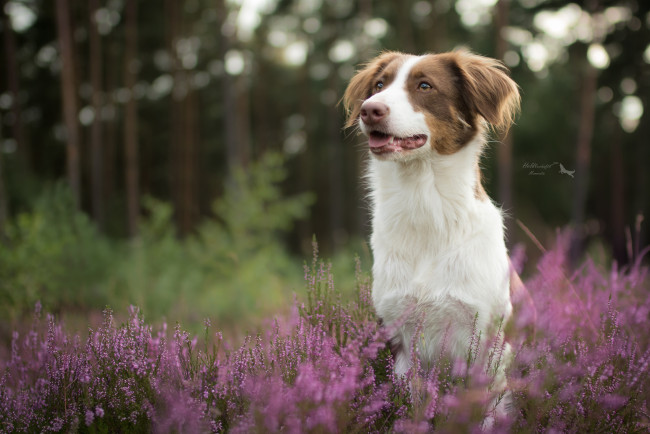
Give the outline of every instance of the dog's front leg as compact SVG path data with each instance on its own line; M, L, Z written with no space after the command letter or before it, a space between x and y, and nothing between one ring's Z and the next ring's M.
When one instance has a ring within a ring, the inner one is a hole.
M390 347L394 362L394 371L397 376L402 376L407 374L411 367L411 359L410 348L407 342L406 346L403 341L403 337L399 335L394 335L390 341Z
M411 338L412 334L411 330L414 326L412 317L416 309L417 301L411 296L403 296L408 291L402 290L395 290L390 292L377 290L377 285L374 289L375 296L373 301L382 323L389 337L389 344L394 363L394 373L399 376L406 375L410 369L412 364L411 350L412 345ZM381 293L381 297L377 296Z

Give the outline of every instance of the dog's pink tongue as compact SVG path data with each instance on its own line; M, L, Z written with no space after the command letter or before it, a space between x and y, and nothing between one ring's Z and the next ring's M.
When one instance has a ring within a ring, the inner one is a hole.
M383 147L389 143L393 136L377 133L371 133L369 136L369 147L372 148L379 148Z

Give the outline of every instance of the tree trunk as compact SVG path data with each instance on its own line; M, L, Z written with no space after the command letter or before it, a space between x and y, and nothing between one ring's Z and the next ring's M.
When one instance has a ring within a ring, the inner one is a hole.
M582 61L583 65L583 74L580 101L580 115L576 149L575 183L572 216L573 231L569 251L569 259L575 265L582 253L584 237L584 224L586 212L586 205L589 188L589 173L591 162L591 150L595 117L595 96L598 78L598 71L588 61L585 47ZM590 13L595 13L599 6L599 0L586 0L584 7Z
M446 20L447 18L447 13L441 13L439 3L437 0L432 0L431 3L432 10L429 16L429 22L424 33L427 42L426 51L437 52L447 51L448 47L447 26Z
M127 0L125 7L125 75L124 81L126 88L130 90L130 97L126 104L125 110L124 127L125 161L125 165L127 204L127 216L129 233L132 237L137 234L139 221L139 192L138 121L137 104L134 92L137 76L137 66L136 62L137 50L137 0Z
M312 129L312 122L308 122L311 116L316 116L316 110L314 110L313 93L310 89L310 84L309 69L312 61L309 53L305 62L301 68L297 88L299 93L298 108L298 112L307 119L304 126L305 138L305 146L299 153L297 157L298 162L297 172L299 189L295 192L310 192L314 190L313 167L313 163L312 158L314 151L309 147L315 143L315 138ZM313 248L311 243L314 235L313 223L310 218L300 219L297 225L300 249L305 254L310 254Z
M109 97L106 101L109 105L111 116L104 124L104 130L105 134L103 142L104 146L103 164L104 182L104 202L110 206L104 211L110 211L112 208L112 203L115 197L116 183L117 144L119 135L118 126L118 106ZM108 61L106 65L106 94L109 95L117 88L120 75L119 49L116 41L111 41L108 46ZM113 215L109 212L109 221L112 220Z
M6 228L6 224L8 217L9 213L8 206L8 200L7 196L4 182L3 159L3 152L0 148L0 243L5 241ZM0 128L0 144L2 140L2 132Z
M181 219L180 215L182 206L181 202L182 188L180 164L181 159L182 113L182 100L183 100L179 61L176 49L176 43L179 32L179 5L177 1L173 0L166 0L165 5L165 23L167 43L167 48L171 61L171 68L170 72L173 78L169 111L169 153L170 157L169 162L169 186L171 194L174 211L174 218L176 226L180 231L181 225Z
M181 233L186 234L191 232L198 218L197 171L197 162L198 158L197 149L198 140L197 113L197 96L195 91L190 89L184 101L183 108L184 113L183 130L183 140L181 148L182 157L180 170L181 170L182 189L181 202Z
M624 229L625 231L625 207L624 194L625 190L624 179L625 174L623 164L621 129L614 124L611 129L616 131L612 140L611 155L611 202L610 206L611 214L611 230L613 255L618 264L625 264L628 260L626 253L626 247Z
M358 4L359 18L360 16L362 22L364 22L369 19L373 16L373 7L372 0L359 0Z
M497 159L498 173L498 197L503 209L507 211L510 216L514 214L513 210L514 206L512 191L512 135L508 130L501 138L501 143L498 147ZM499 0L496 7L495 27L496 39L496 52L495 54L498 59L503 60L507 47L507 43L502 34L504 28L508 25L509 17L509 0ZM514 237L513 222L512 218L505 218L504 223L508 248L514 244Z
M190 77L181 64L176 47L176 43L184 34L183 26L184 24L180 6L172 0L167 2L167 20L169 29L168 40L170 55L172 59L172 74L174 78L174 84L172 92L171 121L171 141L170 145L172 160L172 177L171 182L176 224L180 235L187 235L192 229L198 215L197 174L197 157L198 123L196 109L197 99L195 93L191 88Z
M245 76L245 72L237 76L231 76L225 71L222 78L222 86L224 94L224 104L225 108L224 119L224 137L226 145L226 157L229 173L235 167L239 166L244 167L248 165L250 157L250 149L249 94ZM235 48L232 36L219 31L219 57L225 61L225 55L230 49ZM224 0L217 0L218 26L220 31L227 17L228 11Z
M635 144L637 151L634 155L637 155L635 169L636 175L633 182L635 186L634 213L636 214L635 219L636 223L635 232L638 242L635 248L635 260L638 256L638 252L646 245L639 245L643 240L647 240L646 234L648 233L648 223L647 219L650 215L650 202L649 179L647 171L647 162L650 161L650 152L647 141L637 140ZM650 137L650 109L646 109L640 121L637 133L639 137ZM647 103L650 102L650 98L644 98L644 106L648 107ZM647 223L641 224L645 217Z
M72 26L70 18L70 10L68 0L56 0L56 11L59 46L62 64L61 74L62 96L63 113L66 130L67 168L67 176L76 207L80 207L81 197L80 172L80 133L77 116L78 112L78 102L77 98L72 33Z
M368 158L368 152L365 145L359 150L359 137L356 128L344 129L344 137L343 146L347 146L348 154L353 162L353 169L349 175L351 184L356 186L355 193L352 198L353 202L351 209L353 213L351 217L350 231L358 235L367 240L370 235L369 229L371 228L370 220L371 218L367 199L368 195L367 186L363 180ZM363 23L373 17L373 4L372 0L361 0L359 3L359 17ZM364 61L370 59L374 52L374 48L368 45L360 47L359 58ZM432 34L431 26L428 26L426 32Z
M238 164L243 168L247 168L250 162L251 156L250 112L250 96L248 82L248 77L243 73L235 78L236 89L236 93L235 97L237 114L236 116L238 132L237 133Z
M91 81L93 93L92 94L92 104L94 113L94 117L91 129L91 162L92 212L94 218L100 230L104 229L105 220L104 191L103 149L102 124L101 113L103 106L103 90L102 81L103 59L101 39L95 17L96 12L100 9L100 4L99 0L90 0L89 11L89 26L90 32L89 43L90 51L89 56Z
M405 0L407 1L393 3L395 7L397 30L398 38L401 46L405 52L411 53L415 51L415 44L412 19L410 15L411 11L412 3L410 0Z
M570 251L571 260L576 263L581 253L582 247L583 227L588 189L591 154L591 146L594 128L595 106L594 97L597 84L597 70L585 60L585 68L580 101L580 120L576 148L575 186L572 216L574 228Z
M12 128L13 137L16 142L18 152L26 166L29 166L29 160L22 121L22 115L18 99L19 91L19 85L17 73L18 69L15 52L15 40L9 19L4 10L6 0L0 0L0 18L4 36L5 60L7 79L7 86L9 91L12 96L12 111L14 118ZM3 152L2 146L0 146L0 242L5 241L6 227L6 223L9 215L8 202L4 181ZM0 124L0 144L4 141Z
M233 108L236 103L236 95L234 85L234 79L225 71L222 77L222 86L224 102L224 112L223 116L224 128L224 134L227 168L230 175L233 168L237 166L239 162L238 143L237 113ZM226 41L226 37L221 37L222 41Z
M328 163L329 186L330 190L329 199L329 228L331 236L332 248L334 252L345 242L346 234L344 226L344 212L345 196L343 186L345 174L343 163L342 144L342 140L340 134L341 124L338 109L334 103L327 109L327 121L326 125L327 131L329 154L327 159ZM339 89L339 84L338 75L335 71L331 71L328 85L330 89Z
M261 80L251 86L252 92L255 96L254 103L250 109L251 117L254 113L255 128L250 128L251 158L254 159L264 155L269 148L273 148L272 144L276 144L277 142L272 134L273 130L270 126L271 124L271 119L275 119L275 113L271 113L268 108L274 105L269 97L268 86ZM265 77L270 76L268 63L261 55L257 62L256 76L261 77ZM300 113L307 113L300 111Z
M13 116L12 132L13 138L16 142L17 151L20 158L25 167L31 168L31 154L25 131L22 115L21 105L19 100L20 86L18 74L19 68L16 57L16 44L13 30L9 19L4 9L7 0L0 0L0 15L3 29L5 54L5 60L8 89L12 97L11 111Z

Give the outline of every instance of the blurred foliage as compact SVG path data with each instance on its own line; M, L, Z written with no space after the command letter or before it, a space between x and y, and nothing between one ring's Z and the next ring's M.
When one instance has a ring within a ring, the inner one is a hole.
M107 300L100 283L110 274L116 259L114 244L98 233L94 225L84 213L76 211L69 191L65 185L57 184L45 191L35 203L32 211L20 214L7 229L6 243L0 243L0 282L1 316L5 317L15 309L30 310L38 299L46 308L57 309L63 307L86 307L96 303L101 307Z
M193 234L181 239L176 235L170 204L151 198L146 199L147 218L143 220L140 237L130 241L114 241L101 234L83 213L75 211L69 191L61 183L46 191L29 212L19 215L9 226L7 244L0 244L0 278L1 316L8 318L30 311L38 299L48 309L58 312L64 309L102 309L105 304L121 309L132 303L141 306L149 318L174 320L183 319L196 324L209 315L226 324L286 308L291 293L302 286L302 271L297 260L289 254L282 242L282 235L291 229L295 220L304 216L314 197L309 193L284 198L278 186L286 177L282 157L271 153L246 171L237 170L224 195L213 204L213 217L204 220Z
M137 0L137 86L128 90L124 80L128 2L109 0L93 13L89 2L71 2L69 13L74 32L81 144L90 144L92 127L101 124L104 152L105 192L101 198L91 192L90 146L81 146L82 208L90 213L96 200L104 202L103 230L113 238L126 235L123 135L126 103L136 98L141 192L172 202L177 227L184 207L193 208L182 234L195 230L201 216L214 215L213 200L222 195L234 161L248 162L273 149L292 156L283 190L291 194L308 191L316 193L306 222L285 233L292 251L308 254L310 237L315 233L324 252L334 253L350 240L368 235L367 215L362 208L363 139L342 132L343 112L336 104L356 67L386 48L416 53L448 51L463 46L484 55L503 58L522 92L522 113L512 131L512 203L507 211L552 241L554 234L549 228L571 222L578 176L587 179L586 232L615 245L615 258L625 262L623 227L633 224L637 214L649 214L650 181L644 166L650 158L647 142L650 114L650 3L639 0L596 0L589 2L538 0L502 0L495 2L448 0L387 2L331 0L214 1L210 0L166 1L154 9ZM6 10L14 31L18 98L13 95L5 68L0 69L0 146L4 153L3 170L8 208L12 216L23 212L44 186L65 175L65 130L61 123L61 63L54 2L7 0ZM594 111L589 167L573 179L555 170L560 162L569 170L577 169L576 148L584 109L581 98L587 72L596 68L597 82L592 96ZM486 189L495 200L502 201L497 166L498 146L488 148L484 162ZM14 136L16 106L22 110L26 141L20 145ZM100 35L101 57L89 48L93 15ZM92 64L102 69L100 89L92 89L90 73ZM525 164L544 165L558 163L537 177ZM101 117L94 112L92 97L99 91L102 97ZM8 39L0 48L0 59L8 58ZM523 233L513 230L508 239L521 242Z
M238 168L223 197L213 203L213 218L204 220L191 236L179 239L175 233L170 205L149 198L146 203L150 216L142 227L141 236L128 247L129 252L120 265L111 285L116 299L130 299L150 315L165 315L169 318L184 318L197 322L209 314L226 322L277 309L289 299L288 294L300 287L302 273L296 262L286 250L281 241L281 235L291 228L296 219L304 216L313 198L310 194L302 194L287 198L282 198L278 185L287 176L278 154L270 154L259 163L254 164L246 173Z
M624 230L650 211L650 181L646 167L650 157L650 2L639 0L598 0L574 3L560 0L506 0L479 2L464 0L406 0L399 2L324 0L215 1L211 0L164 1L156 8L140 0L106 0L93 12L93 2L68 2L76 67L74 81L80 136L81 211L76 211L70 193L58 182L66 176L67 132L62 122L62 57L56 22L57 2L5 0L1 9L0 84L0 202L8 211L8 223L4 229L0 210L0 316L11 318L30 310L37 299L50 311L95 309L137 303L149 319L183 317L185 324L199 321L207 313L227 321L284 307L291 291L300 286L301 265L315 233L323 257L329 258L343 296L353 284L355 254L365 268L372 263L366 240L370 227L362 180L367 152L363 138L342 129L344 113L336 104L357 67L384 49L417 53L449 51L463 46L486 56L502 57L522 91L522 112L512 130L512 202L505 214L523 221L545 246L552 246L556 228L572 222L579 178L587 181L584 227L589 252L597 247L602 261L631 259ZM125 147L126 106L137 99L138 176L144 214L137 238L127 241ZM589 166L574 178L559 173L558 164L577 170L576 144L585 110L594 107ZM498 157L502 149L494 136L483 161L486 191L500 203ZM136 60L127 60L127 4L138 6ZM101 127L100 177L91 157L94 127ZM592 104L582 104L586 76L596 73ZM511 223L508 240L514 243L529 240ZM124 71L137 72L136 86L129 90ZM553 165L536 176L530 173L529 164ZM648 244L648 231L640 228L635 246ZM99 51L90 49L93 30L99 31ZM17 137L19 111L22 116L24 142ZM282 167L277 153L253 164L271 151L288 156ZM91 71L94 65L102 73L96 88ZM103 215L94 213L98 201L103 205ZM102 107L93 106L99 93ZM96 177L105 183L94 187Z

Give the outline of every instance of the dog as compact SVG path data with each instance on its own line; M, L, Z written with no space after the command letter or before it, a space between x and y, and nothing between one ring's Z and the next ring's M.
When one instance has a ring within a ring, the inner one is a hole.
M512 314L511 289L511 267L505 243L502 212L490 199L481 184L480 161L489 128L509 129L521 104L518 87L500 62L465 51L417 56L396 52L385 52L366 64L351 79L342 100L347 116L346 127L356 126L367 137L370 157L367 175L372 213L371 245L374 259L373 268L372 299L376 312L388 329L393 325L391 341L396 350L394 367L396 374L405 375L411 367L415 340L419 342L417 356L423 366L430 365L443 349L452 360L466 360L472 334L479 331L485 339L496 320L507 321ZM502 369L499 380L504 388L505 377ZM512 285L523 286L517 275Z

